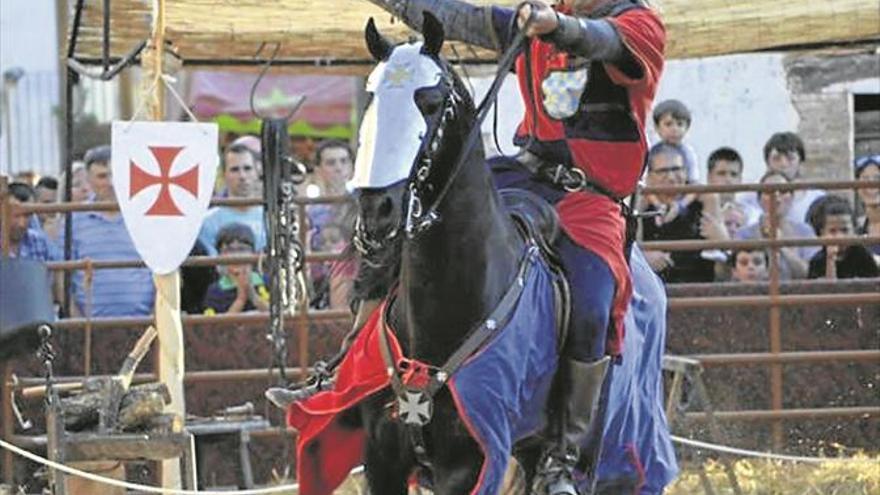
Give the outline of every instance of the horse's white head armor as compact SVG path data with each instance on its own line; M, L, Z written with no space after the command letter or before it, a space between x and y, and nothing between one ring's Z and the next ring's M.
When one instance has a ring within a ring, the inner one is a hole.
M422 41L397 46L387 59L379 63L368 78L366 89L371 96L371 100L366 109L359 132L359 141L354 176L349 184L350 188L359 189L384 188L408 178L428 129L424 116L416 104L416 93L419 89L433 87L441 83L443 70L434 58L424 53Z

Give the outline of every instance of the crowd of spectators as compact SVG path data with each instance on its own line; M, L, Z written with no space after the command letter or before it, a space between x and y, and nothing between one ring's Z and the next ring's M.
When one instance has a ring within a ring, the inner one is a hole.
M880 234L880 190L860 189L855 196L864 211L864 219L857 219L854 205L845 193L803 189L793 191L658 195L649 193L641 198L640 234L643 241L695 240L737 240L825 238ZM737 250L649 251L646 255L652 267L667 283L724 281L745 282L764 281L768 276L771 257L775 255L781 281L811 278L860 278L877 276L880 262L880 246L818 246L782 247L776 250L758 249ZM701 183L696 155L685 139L692 122L691 114L684 104L674 99L658 103L652 116L660 140L650 150L647 162L645 181L648 186L671 186ZM769 137L763 149L765 172L759 180L760 184L777 184L803 181L802 166L807 157L804 142L796 133L780 132ZM710 185L742 184L744 164L740 152L730 147L721 147L711 152L706 162L706 183ZM880 154L857 159L854 173L855 179L876 181L880 174Z
M335 197L340 201L330 204L307 205L307 251L338 254L344 252L352 233L354 212L345 184L353 174L353 153L343 141L326 140L316 145L311 139L297 138L292 142L295 152L311 152L312 156L295 155L296 159L305 162L310 172L301 194L310 197ZM54 203L62 200L64 178L19 174L9 183L10 224L8 228L10 256L46 262L64 260L65 215L52 213L26 214L15 207L22 203ZM185 266L181 267L181 309L188 313L220 314L268 309L269 293L267 282L257 263L212 266ZM78 270L73 273L71 287L72 302L70 316L131 316L152 314L156 292L150 271L143 268ZM190 255L200 256L265 253L267 237L263 206L216 206L209 210ZM139 258L119 211L77 211L71 215L71 260L135 260ZM263 166L259 138L246 135L230 141L221 151L222 158L214 197L261 200L263 196ZM70 202L116 202L112 179L111 146L103 145L88 150L81 161L72 165ZM313 308L347 308L355 267L352 261L313 263L310 267L310 293ZM64 300L60 272L53 279L54 297L58 303Z
M859 235L880 236L880 189L868 188L851 195L807 189L794 191L691 194L646 194L639 197L641 241L707 240L711 241L804 238L832 238ZM668 283L707 282L763 282L768 279L773 255L782 281L809 278L833 278L880 277L880 244L783 247L775 250L761 249L666 251L650 250L646 254L651 266ZM302 137L291 140L293 158L306 164L310 174L298 191L301 198L331 198L330 202L310 204L306 207L307 252L315 253L346 253L353 232L355 208L346 184L352 178L354 153L346 142L334 140L317 141ZM686 136L692 124L692 114L682 102L670 99L657 105L652 116L659 138L647 157L645 181L648 186L672 186L704 183L711 185L735 185L743 183L744 161L738 150L724 145L708 154L704 170ZM29 215L20 212L15 205L32 202L48 204L62 200L65 177L25 175L17 176L9 186L11 212L9 229L10 256L46 261L64 260L65 215L48 213ZM215 314L267 309L269 297L267 281L257 265L182 266L181 307L185 312ZM104 316L145 315L152 313L155 294L151 273L145 267L76 271L72 278L72 315ZM211 208L190 254L194 256L265 253L267 237L263 206L220 206ZM90 211L72 213L71 259L102 260L138 259L137 253L118 211ZM263 164L259 138L247 135L230 139L223 149L215 196L259 200L263 197ZM308 270L311 308L347 309L357 266L350 256L338 261L310 263ZM115 202L110 163L110 146L94 147L72 166L70 202ZM764 169L760 184L779 184L805 180L801 173L806 154L803 141L796 133L784 132L771 135L763 148ZM880 180L880 154L857 158L853 176L858 180ZM57 301L62 300L61 277L56 277L53 285Z

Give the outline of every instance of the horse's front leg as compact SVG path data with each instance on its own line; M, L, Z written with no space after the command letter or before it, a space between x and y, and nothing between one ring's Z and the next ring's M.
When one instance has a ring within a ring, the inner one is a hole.
M414 461L406 446L404 433L400 424L390 418L386 405L391 398L390 394L382 393L367 399L361 406L367 437L364 455L365 474L370 495L406 495L408 478L414 467Z
M474 448L458 452L459 462L443 465L436 465L433 470L434 480L434 495L461 495L471 493L478 481L483 459L478 447L474 444Z
M433 494L438 495L461 495L470 493L478 482L484 458L480 445L471 436L450 401L447 408L435 407L435 417L431 426L433 474L434 486Z

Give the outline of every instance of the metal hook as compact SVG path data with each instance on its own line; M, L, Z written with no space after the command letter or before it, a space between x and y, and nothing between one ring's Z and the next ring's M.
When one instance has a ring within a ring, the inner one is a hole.
M261 70L251 88L249 101L252 113L258 118L262 120L270 118L259 113L255 106L254 101L256 90L260 83L271 67L276 58L281 46L281 42L276 42L275 47L271 55ZM305 102L306 96L299 96L296 102L283 120L289 121L302 105ZM264 41L254 55L255 59L263 50L266 44Z

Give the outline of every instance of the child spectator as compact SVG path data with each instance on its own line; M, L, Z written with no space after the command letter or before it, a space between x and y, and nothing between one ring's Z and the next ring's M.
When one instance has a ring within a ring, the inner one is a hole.
M743 181L742 173L744 168L742 157L735 149L728 147L721 147L710 153L707 163L707 185L741 185ZM761 211L757 204L748 202L748 197L751 193L740 192L736 193L719 193L720 203L723 209L730 204L736 204L741 212L745 214L745 224L750 224L759 218Z
M752 283L766 281L768 277L769 258L766 250L760 249L739 249L733 251L731 258L731 281L740 282L748 282Z
M870 252L865 246L859 245L844 246L834 245L829 245L824 247L810 259L808 278L844 279L849 278L868 278L880 276L880 271ZM855 235L855 227L853 211L847 199L837 196L830 195L819 199L812 209L810 221L817 235L822 238L832 238L847 237Z
M204 302L205 314L232 313L239 313L245 311L259 310L264 311L268 310L269 294L262 276L253 270L250 264L242 265L228 265L221 268L221 277L208 287ZM232 254L251 254L255 252L255 237L253 231L246 225L239 223L230 223L221 228L217 235L216 248L219 254L223 255Z
M792 220L788 215L792 205L793 196L792 191L781 191L776 194L775 211L776 239L793 238L806 238L815 237L811 228L804 223ZM811 247L784 247L779 249L780 256L779 273L781 280L788 280L805 278L807 274L808 262L818 249ZM747 240L770 238L772 221L769 215L771 200L775 196L771 193L764 193L759 192L758 196L763 212L759 220L737 231L737 238ZM768 171L760 180L760 184L786 183L790 182L786 175L777 171Z
M722 219L729 238L732 239L736 238L736 235L739 230L749 223L747 220L747 216L742 205L732 202L724 204L721 208L722 212Z
M690 111L681 101L672 99L663 101L656 106L653 113L653 119L656 131L661 139L661 143L678 148L683 155L687 176L687 183L697 183L701 182L696 153L692 147L684 142L684 138L692 123L692 119Z
M345 309L349 307L351 292L356 274L357 265L352 258L329 262L312 264L311 276L313 285L311 303L312 307L324 309ZM351 231L336 221L324 225L312 238L313 248L317 247L316 251L332 253L345 253L351 236Z

